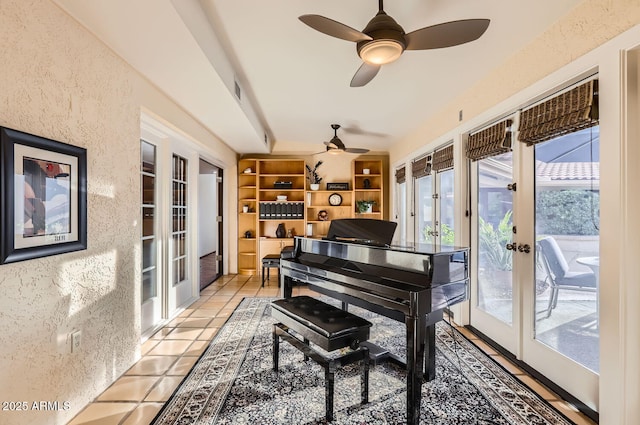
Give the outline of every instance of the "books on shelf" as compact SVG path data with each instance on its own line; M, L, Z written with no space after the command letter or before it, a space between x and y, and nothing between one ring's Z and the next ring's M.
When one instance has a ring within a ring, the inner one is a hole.
M292 220L304 219L304 202L261 202L259 205L259 220L281 220L285 219Z

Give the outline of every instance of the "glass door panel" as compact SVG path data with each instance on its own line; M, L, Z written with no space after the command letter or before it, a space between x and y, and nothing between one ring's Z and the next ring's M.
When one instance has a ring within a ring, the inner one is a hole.
M415 180L415 203L417 215L415 225L415 241L421 243L435 243L434 213L433 202L433 175L428 175Z
M171 283L174 300L170 305L170 309L179 307L189 299L191 292L190 277L188 273L188 256L187 241L188 229L187 224L188 210L187 197L188 199L187 175L188 177L187 159L173 153L172 182L172 190L173 192L171 210L172 221L171 226L170 260L171 276L172 276Z
M506 247L511 243L513 235L512 230L513 192L506 188L513 182L512 169L512 154L508 153L499 156L485 159L478 161L478 192L477 237L478 257L477 261L478 273L477 296L476 304L478 308L509 325L513 324L513 316L512 251Z
M534 332L536 340L594 372L599 372L599 341L598 298L599 274L599 159L598 126L535 145L535 236L537 251L535 306L536 319Z
M454 226L455 213L454 209L455 205L454 182L454 169L437 172L438 188L437 190L439 203L438 215L438 242L444 245L454 246L455 235Z

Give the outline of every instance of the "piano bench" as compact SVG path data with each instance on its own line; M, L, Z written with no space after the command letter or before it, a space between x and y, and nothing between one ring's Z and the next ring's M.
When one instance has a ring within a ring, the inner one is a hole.
M266 270L266 280L269 281L270 279L270 268L276 268L278 275L278 285L280 285L280 277L279 273L280 261L280 254L267 254L262 259L262 287L264 287L265 281L265 268Z
M368 339L371 323L362 318L316 299L306 296L300 296L273 301L271 304L272 316L280 322L273 325L273 370L278 372L280 337L305 354L304 359L310 358L325 368L325 415L327 421L333 421L334 375L337 367L361 361L361 404L368 404L369 356L368 348L359 344ZM310 341L328 352L349 346L353 350L337 357L327 357L310 346ZM297 338L295 334L300 335L304 340Z

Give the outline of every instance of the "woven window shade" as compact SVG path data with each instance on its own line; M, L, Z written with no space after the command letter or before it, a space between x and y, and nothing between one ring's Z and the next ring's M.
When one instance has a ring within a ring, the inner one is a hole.
M426 176L431 174L431 158L432 160L431 154L422 158L412 162L412 175L414 178L418 178Z
M405 183L406 179L406 167L404 166L400 168L395 170L395 173L396 183L399 184Z
M597 98L598 80L592 80L588 82L523 111L521 114L518 139L522 142L531 145L555 138L565 134L587 128L598 124L598 105Z
M453 167L453 144L433 153L433 162L432 169L435 171L440 171L448 169Z
M468 158L474 161L508 152L511 151L511 131L508 129L511 125L511 120L507 119L476 133L470 135L467 142L467 148L466 152Z

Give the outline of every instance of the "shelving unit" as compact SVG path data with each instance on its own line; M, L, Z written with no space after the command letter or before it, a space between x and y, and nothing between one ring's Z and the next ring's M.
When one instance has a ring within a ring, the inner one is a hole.
M306 207L307 227L306 236L317 237L326 237L331 220L353 217L353 191L349 190L318 190L316 191L307 191L306 198ZM329 202L329 198L333 193L338 193L342 198L342 203L338 206L332 206ZM328 215L328 220L319 220L318 217L319 212L325 210Z
M359 160L357 159L353 161L353 186L354 192L353 211L354 217L361 218L383 219L384 205L384 195L383 197L384 182L382 164L382 160ZM372 213L359 213L357 206L358 201L364 200L369 200L374 201ZM365 170L369 170L369 172L365 174Z
M305 163L304 159L241 159L238 164L238 269L240 274L260 274L260 259L269 254L277 254L286 246L293 245L293 238L276 238L276 230L279 224L283 223L286 229L292 231L292 236L301 235L321 238L327 235L331 220L354 217L384 219L384 176L382 160L369 159L355 159L352 164L351 190L322 190L312 191L306 184ZM358 200L375 200L372 213L358 214L356 205ZM336 206L329 203L329 197L334 193L338 193L342 198L341 204ZM318 212L325 210L328 215L328 220L318 220ZM277 196L286 196L286 200L279 200ZM248 212L243 212L243 206L247 207ZM250 231L250 237L246 237L246 231ZM363 173L365 169L369 170L368 174Z
M256 214L258 202L257 194L258 190L257 181L258 183L258 161L255 159L241 159L238 164L239 175L238 176L238 270L239 274L255 274L257 267L257 227ZM248 212L243 212L243 206L247 206ZM245 172L248 168L251 172Z

